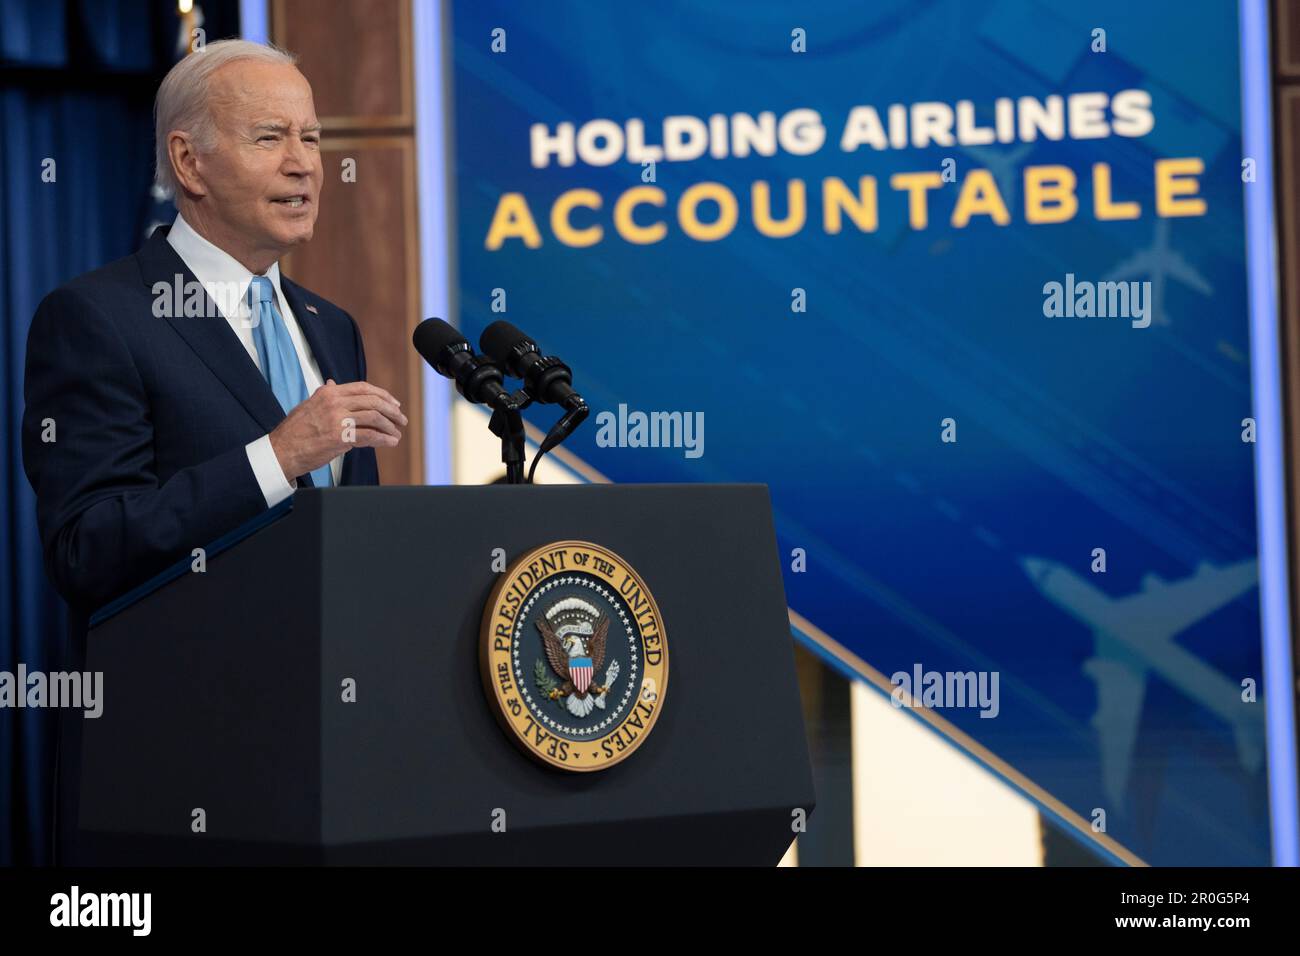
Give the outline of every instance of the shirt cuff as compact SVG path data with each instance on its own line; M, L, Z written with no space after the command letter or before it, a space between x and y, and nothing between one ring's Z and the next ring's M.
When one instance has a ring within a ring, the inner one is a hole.
M248 444L246 450L249 462L269 509L293 494L297 482L292 483L286 478L276 456L268 434Z

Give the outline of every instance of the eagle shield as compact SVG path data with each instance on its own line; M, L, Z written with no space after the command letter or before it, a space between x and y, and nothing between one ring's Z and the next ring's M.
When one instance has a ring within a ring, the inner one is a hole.
M594 671L592 657L575 657L569 659L569 670L570 676L579 694L585 694L590 684Z

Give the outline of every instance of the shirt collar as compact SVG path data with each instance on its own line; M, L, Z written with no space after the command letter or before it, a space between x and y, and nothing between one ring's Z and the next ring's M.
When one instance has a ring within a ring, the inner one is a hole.
M248 318L250 314L247 298L248 290L254 275L236 259L198 233L178 214L167 236L167 240L191 271L226 318L239 317ZM272 264L265 274L275 289L279 309L284 313L286 305L280 283L278 262Z

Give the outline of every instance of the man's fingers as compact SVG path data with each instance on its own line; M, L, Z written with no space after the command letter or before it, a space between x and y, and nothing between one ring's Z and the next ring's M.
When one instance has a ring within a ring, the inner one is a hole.
M385 389L364 381L358 381L338 385L337 389L346 395L373 394L395 405L400 406L401 402Z
M358 427L355 433L356 441L352 444L356 447L396 447L400 441L400 436L365 428Z
M376 410L361 410L354 412L351 416L358 430L365 428L385 433L399 438L401 433L397 425L390 419Z
M397 425L403 427L408 424L408 419L401 411L399 407L376 395L359 395L348 398L347 403L350 409L354 414L363 410L371 410L379 412Z

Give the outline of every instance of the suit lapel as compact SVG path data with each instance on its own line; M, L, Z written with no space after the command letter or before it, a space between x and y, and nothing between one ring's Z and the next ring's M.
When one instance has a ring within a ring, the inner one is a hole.
M346 379L340 379L338 369L324 336L317 307L308 301L301 288L281 274L280 281L281 289L292 311L299 328L307 342L321 375L322 382L332 379L340 383Z
M280 278L281 290L310 349L321 375L322 382L332 379L337 383L353 380L351 375L340 377L339 368L325 338L317 306L311 302L302 289L282 274ZM350 483L355 457L355 449L350 449L344 456L339 478L339 485ZM299 478L299 483L308 487L315 486L310 474Z
M145 283L153 295L165 288L170 301L175 304L173 289L180 283L182 303L197 286L203 302L202 316L173 315L175 308L169 308L164 319L187 343L263 429L270 432L284 419L285 413L266 380L225 318L181 258L166 240L167 227L159 227L151 236L137 256Z

